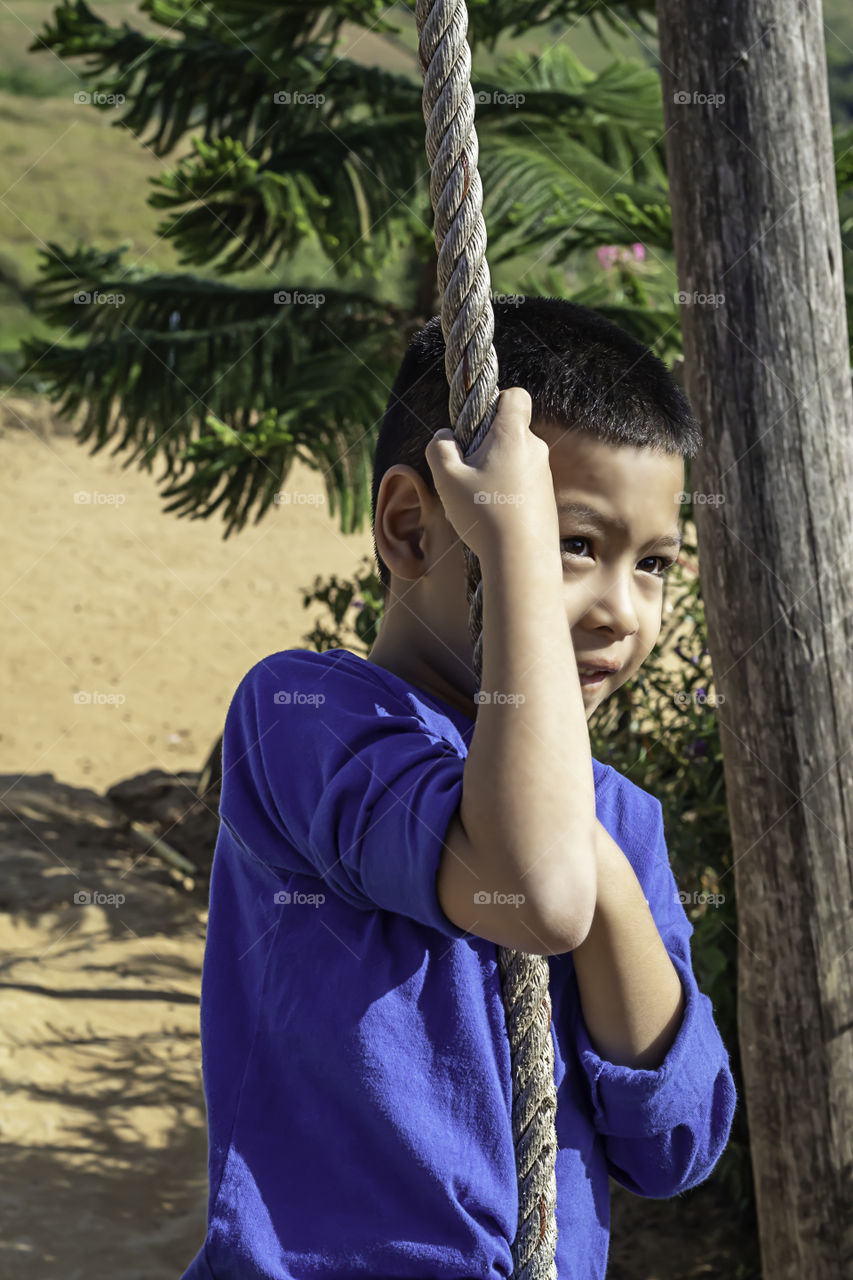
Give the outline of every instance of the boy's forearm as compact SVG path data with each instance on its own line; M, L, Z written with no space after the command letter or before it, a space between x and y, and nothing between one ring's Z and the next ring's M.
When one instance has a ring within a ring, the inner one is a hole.
M599 821L595 824L597 896L594 918L586 939L572 951L586 1029L596 1052L607 1061L637 1069L658 1069L677 1035L683 1017L685 998L681 980L663 943L640 884L626 856Z
M585 936L595 903L595 858L593 846L595 796L590 743L575 656L563 598L563 578L558 546L549 557L532 537L481 562L483 589L483 662L481 690L490 700L481 701L465 767L461 815L466 831L494 870L496 888L514 882L517 890L555 909L564 906L568 937Z

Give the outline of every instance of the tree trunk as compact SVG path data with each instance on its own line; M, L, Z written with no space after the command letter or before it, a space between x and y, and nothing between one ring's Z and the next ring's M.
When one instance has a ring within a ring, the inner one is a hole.
M739 940L738 1017L764 1280L846 1280L853 1277L853 890L853 679L853 414L821 9L791 0L657 0L670 186L684 338L686 389L705 432L705 444L692 466L701 578L716 686L732 832Z

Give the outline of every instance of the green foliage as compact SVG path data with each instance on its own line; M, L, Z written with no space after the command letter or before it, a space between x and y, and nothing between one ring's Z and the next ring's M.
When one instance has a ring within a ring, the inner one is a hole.
M649 183L665 191L666 181L663 112L658 72L635 61L617 58L596 74L583 64L568 44L554 43L536 58L518 52L500 62L490 81L474 73L475 89L524 95L523 114L514 113L520 121L537 116L530 128L538 128L540 121L555 123L588 152L634 183ZM508 112L501 102L478 101L477 128ZM519 132L529 134L532 129L523 127Z
M824 0L822 10L832 119L840 124L853 125L853 11L848 0Z
M185 144L173 168L154 179L147 203L166 214L156 230L182 264L210 276L147 274L118 251L67 248L49 240L35 294L36 310L60 329L56 342L39 336L23 343L24 377L41 379L65 412L86 405L78 440L99 449L109 441L147 470L158 457L165 463L167 510L193 519L221 514L225 537L264 515L299 451L324 472L331 506L346 533L361 528L370 506L370 461L388 393L409 332L440 304L431 291L432 227L419 68L400 76L338 55L338 39L347 20L372 32L397 30L373 0L334 5L228 0L201 7L179 0L147 0L141 10L165 30L159 37L102 21L83 0L66 0L32 47L64 59L86 60L81 76L102 94L125 98L123 113L104 102L118 127L154 134L148 143L159 155ZM659 80L655 69L620 58L594 73L560 40L538 53L515 51L486 76L473 70L484 206L494 291L558 294L600 309L670 361L680 354ZM615 31L652 6L563 2L521 4L484 2L470 5L472 39L493 46L499 36L594 13ZM585 256L601 245L644 245L647 261L591 275ZM79 291L122 297L120 305L79 305ZM297 307L272 305L284 293L323 299L322 304ZM243 433L242 447L218 438L212 419ZM410 288L408 298L390 298L385 283L391 274ZM839 182L850 163L839 143ZM254 278L227 284L221 279L249 271ZM297 268L308 252L311 271Z
M231 247L230 256L216 265L217 274L226 274L250 267L259 254L272 254L271 266L314 230L320 237L325 251L330 253L340 246L337 236L326 234L326 211L332 203L331 197L319 193L308 174L261 170L258 160L248 155L239 139L223 138L209 144L198 138L192 140L197 157L183 159L176 169L161 176L155 185L160 189L148 199L152 207L182 209L158 227L158 234L172 238L188 264L205 264ZM189 200L197 201L193 208L186 208Z
M334 574L328 580L316 575L312 590L303 593L303 607L308 608L316 602L324 606L331 614L331 624L326 618L318 618L312 631L302 638L317 652L324 652L332 648L349 648L365 657L374 643L384 609L382 586L371 557L363 557L351 580L340 581Z
M109 255L83 249L67 255L52 243L44 253L43 306L48 317L92 338L83 356L78 348L28 341L22 346L61 395L61 412L71 415L86 406L77 438L98 452L124 427L118 448L131 448L129 460L150 471L156 458L165 463L166 497L178 498L168 509L202 519L222 507L226 519L225 536L244 526L253 512L256 522L271 505L296 456L323 472L332 513L339 511L343 529L357 530L369 513L373 442L364 425L381 419L389 384L404 349L403 329L409 313L360 293L329 289L317 296L294 284L286 291L238 288L192 276L149 276L121 265L124 247ZM211 437L211 415L245 436L240 445ZM322 324L305 318L322 311ZM270 405L285 405L269 419ZM96 294L117 301L98 304Z
M739 1099L729 1143L713 1175L725 1188L732 1206L745 1215L754 1212L754 1196L737 1029L737 921L730 830L714 690L697 566L695 534L688 507L683 525L685 540L678 562L667 581L667 598L672 602L657 644L639 672L596 710L589 723L592 754L661 800L668 851L685 910L694 927L691 948L697 983L712 1001L716 1021L730 1056ZM303 593L304 608L320 603L332 617L318 617L303 642L319 652L343 646L367 658L384 611L381 586L371 557L364 557L351 581L317 577L311 591ZM677 656L676 673L663 657L669 651Z
M532 28L549 24L571 25L584 17L589 17L597 34L605 43L609 32L621 32L627 24L653 35L654 29L649 19L654 15L654 4L647 0L617 0L614 4L604 0L520 0L469 0L469 41L473 49L481 38L487 46L493 47L498 35L505 31L517 36ZM405 5L414 12L414 2Z
M344 532L360 529L369 511L372 452L388 394L410 330L437 309L430 269L434 254L420 74L415 58L408 77L357 63L335 52L344 20L386 31L375 3L262 5L258 0L223 0L214 7L149 0L142 10L166 29L160 39L101 21L83 0L67 0L33 46L67 59L86 59L83 76L99 93L126 98L119 127L154 131L150 146L162 155L199 129L173 167L153 181L147 203L167 215L156 230L184 265L212 276L150 274L124 259L126 245L110 252L48 243L35 295L37 311L62 331L54 342L38 337L24 341L25 374L45 381L65 413L86 406L77 438L99 450L111 441L141 467L164 462L166 510L195 519L221 514L226 537L266 513L297 454L321 470ZM516 51L473 88L490 101L478 104L478 132L494 289L512 292L530 262L525 291L564 294L575 257L602 244L645 243L651 260L642 273L621 268L606 280L585 268L582 296L661 351L678 353L679 327L670 284L671 233L664 166L660 88L655 71L620 59L594 73L557 41L538 55ZM472 5L471 18L476 40L580 15L587 4ZM381 282L392 270L411 287L408 299L389 299ZM306 250L328 263L326 271L294 272ZM277 306L272 300L286 294L323 300L315 306ZM121 298L115 305L80 305L79 293ZM525 95L524 110L507 107L497 93ZM600 6L603 21L635 10ZM217 422L241 434L240 444L217 433ZM253 279L226 284L222 279L250 269Z
M835 126L833 130L833 142L835 165L836 187L839 197L848 192L853 186L853 126L846 128Z
M541 121L533 128L526 118L506 123L490 146L484 125L480 167L489 195L484 203L490 235L491 257L497 266L520 251L547 250L550 262L560 263L577 250L607 244L632 243L648 233L654 234L661 248L671 249L671 232L665 191L629 182L619 171L609 166L559 122Z

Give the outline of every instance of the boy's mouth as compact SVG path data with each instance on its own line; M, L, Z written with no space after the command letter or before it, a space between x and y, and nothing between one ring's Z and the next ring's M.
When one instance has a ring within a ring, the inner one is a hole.
M578 669L581 686L595 688L600 687L605 679L616 674L620 668L616 663L606 667L598 667L588 663L578 663Z
M599 671L579 671L580 683L582 687L592 687L596 688L603 684L604 680L614 673L600 669Z

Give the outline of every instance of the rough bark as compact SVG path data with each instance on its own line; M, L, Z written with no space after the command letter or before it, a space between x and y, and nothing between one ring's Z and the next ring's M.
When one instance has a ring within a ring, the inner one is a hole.
M765 1280L842 1280L853 1275L853 683L853 409L820 3L657 0L668 159L684 340L686 389L705 433L705 444L692 466L701 579L716 686L733 843L739 941L739 1033Z

